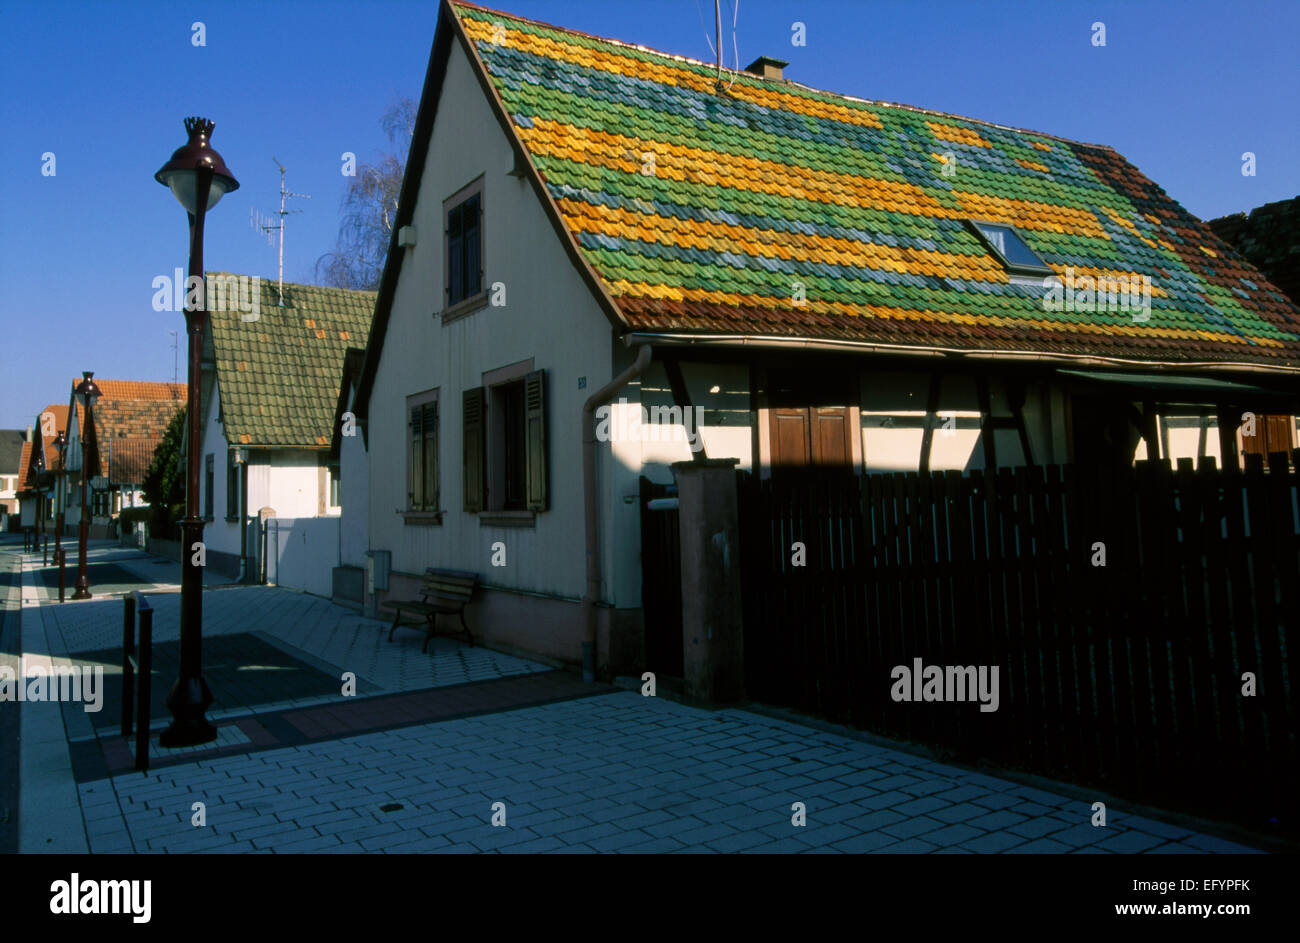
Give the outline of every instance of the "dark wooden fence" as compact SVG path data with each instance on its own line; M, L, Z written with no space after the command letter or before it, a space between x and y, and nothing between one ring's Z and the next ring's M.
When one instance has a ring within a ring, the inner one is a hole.
M1145 461L1130 469L1088 470L1059 465L963 475L959 472L755 480L741 474L740 495L747 689L749 697L935 745L958 756L1041 773L1159 805L1174 806L1295 835L1300 807L1295 626L1300 615L1300 520L1296 471L1278 454L1267 472L1257 459L1243 472ZM979 702L895 701L895 666L913 667L919 657L923 666L998 666L998 710L981 712ZM1254 676L1254 696L1243 694L1246 672ZM798 542L804 547L805 566L795 565Z

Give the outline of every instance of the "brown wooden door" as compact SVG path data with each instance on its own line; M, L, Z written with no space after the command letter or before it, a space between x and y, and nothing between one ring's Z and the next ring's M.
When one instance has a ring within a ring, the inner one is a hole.
M1256 434L1253 436L1241 435L1244 454L1260 454L1265 457L1274 452L1290 452L1293 447L1293 438L1292 431L1294 424L1294 417L1282 415L1261 415L1256 416Z
M843 406L774 407L770 410L771 464L773 468L839 467L852 468L851 427L848 407Z

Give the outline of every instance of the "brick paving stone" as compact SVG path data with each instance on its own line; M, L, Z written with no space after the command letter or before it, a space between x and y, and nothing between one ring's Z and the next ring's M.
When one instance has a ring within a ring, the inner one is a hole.
M855 854L873 852L887 845L893 844L897 841L891 836L879 831L866 831L827 846L846 853Z
M994 793L989 795L976 798L972 800L972 802L990 809L1001 810L1020 805L1021 801L1016 797L1004 794Z
M905 818L895 823L882 826L880 830L900 840L910 838L927 833L931 833L943 828L945 823L922 814Z
M768 836L752 831L737 831L731 835L723 836L703 843L713 850L726 853L743 851L744 849L767 843L771 840Z
M973 828L966 824L953 824L939 830L925 833L923 838L928 842L940 846L959 844L982 834L981 830Z
M968 824L990 831L1008 828L1013 825L1026 821L1025 817L1015 813L1004 811L991 812L985 809L979 816L966 820Z
M1049 815L1054 809L1031 802L1023 802L1016 805L1010 806L1011 811L1028 816L1039 817L1044 817Z
M932 817L948 823L966 822L984 827L978 820L988 816L990 810L969 802L965 802L935 810L929 813Z
M962 847L978 853L999 853L1019 845L1027 844L1028 840L1023 836L1004 831L999 831L977 835L961 843L958 847Z
M877 850L881 853L896 854L910 854L931 853L937 851L939 847L925 840L918 838L911 838L904 841L884 846Z
M1112 824L1141 831L1173 840L1180 840L1194 834L1191 830L1149 818L1136 816L1127 816L1112 814L1111 819Z
M1060 831L1060 823L1050 818L1029 818L1022 822L1007 826L1008 831L1024 836L1028 839L1036 839L1053 832Z
M1121 832L1113 833L1103 841L1099 841L1099 846L1108 851L1119 853L1132 853L1143 852L1161 845L1165 843L1165 838L1152 835L1133 829L1129 829ZM1099 828L1095 831L1103 832L1108 830ZM1058 834L1054 833L1051 837L1056 840Z
M1068 852L1073 849L1066 845L1043 837L1034 841L1007 849L1007 853L1042 853L1059 854Z
M872 831L903 821L905 817L897 812L882 809L865 815L845 820L842 824L847 827L865 831Z
M1086 824L1077 824L1066 828L1048 833L1052 840L1062 842L1074 848L1106 841L1116 837L1116 833L1110 832L1106 829ZM1154 845L1161 842L1153 838Z
M910 801L916 797L897 791L888 791L879 793L857 800L853 804L864 809L875 810L889 808Z
M891 807L895 811L911 816L918 815L925 815L932 812L949 807L949 803L928 796L920 798Z

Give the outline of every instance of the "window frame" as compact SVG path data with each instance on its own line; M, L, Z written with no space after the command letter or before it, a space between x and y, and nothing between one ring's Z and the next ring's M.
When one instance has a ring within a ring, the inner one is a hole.
M485 225L484 174L480 176L443 200L442 225L442 247L443 275L442 296L443 308L441 320L445 324L485 306L488 299L488 287L486 275L485 250L486 246ZM479 284L476 293L466 295L453 302L451 298L451 263L452 245L450 237L451 213L476 196L478 201L478 235Z
M404 512L407 522L428 520L435 523L440 522L443 510L440 506L442 497L441 484L442 458L440 445L441 431L440 388L434 388L420 393L408 395L405 399L404 426L405 430L406 484L406 506ZM431 441L435 468L433 479L434 494L432 502L422 500L416 503L415 458L415 442L413 412L417 409L421 410L421 432L420 473L423 480L425 475L426 449ZM424 413L430 406L433 411L433 427L431 431L423 428Z
M966 219L969 228L992 255L1011 275L1034 276L1055 276L1056 272L1040 259L1038 266L1011 262L981 228L983 226L994 227L1008 230L1017 238L1034 257L1038 258L1037 254L1018 228L1011 223L980 219Z
M550 437L546 420L546 371L535 368L531 358L483 373L480 387L482 402L481 439L482 447L482 507L471 508L467 493L466 512L477 514L481 526L534 526L537 514L550 509L549 479ZM516 442L519 452L519 499L507 501L509 471L506 460L511 453L506 441L511 426L507 416L507 387L511 390L508 401L517 404L519 415ZM529 382L535 384L540 405L535 409L529 406ZM533 434L540 435L540 445L532 441Z

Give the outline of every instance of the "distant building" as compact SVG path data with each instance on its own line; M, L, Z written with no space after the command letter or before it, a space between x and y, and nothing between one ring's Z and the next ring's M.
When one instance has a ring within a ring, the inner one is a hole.
M204 346L203 430L201 452L200 509L207 522L204 532L208 566L235 577L240 570L240 481L246 481L248 518L254 522L265 508L268 517L299 519L339 515L338 476L329 456L346 351L366 345L375 298L375 293L286 283L283 287L283 306L274 280L254 279L260 286L260 305L254 320L239 310L210 311ZM256 524L248 524L247 548L250 575L258 572L259 543ZM337 562L337 552L322 564L326 575ZM240 449L247 457L246 472L237 463Z
M11 523L10 518L16 519L19 512L18 492L23 448L28 434L22 430L13 430L5 429L0 431L0 530L18 529Z

